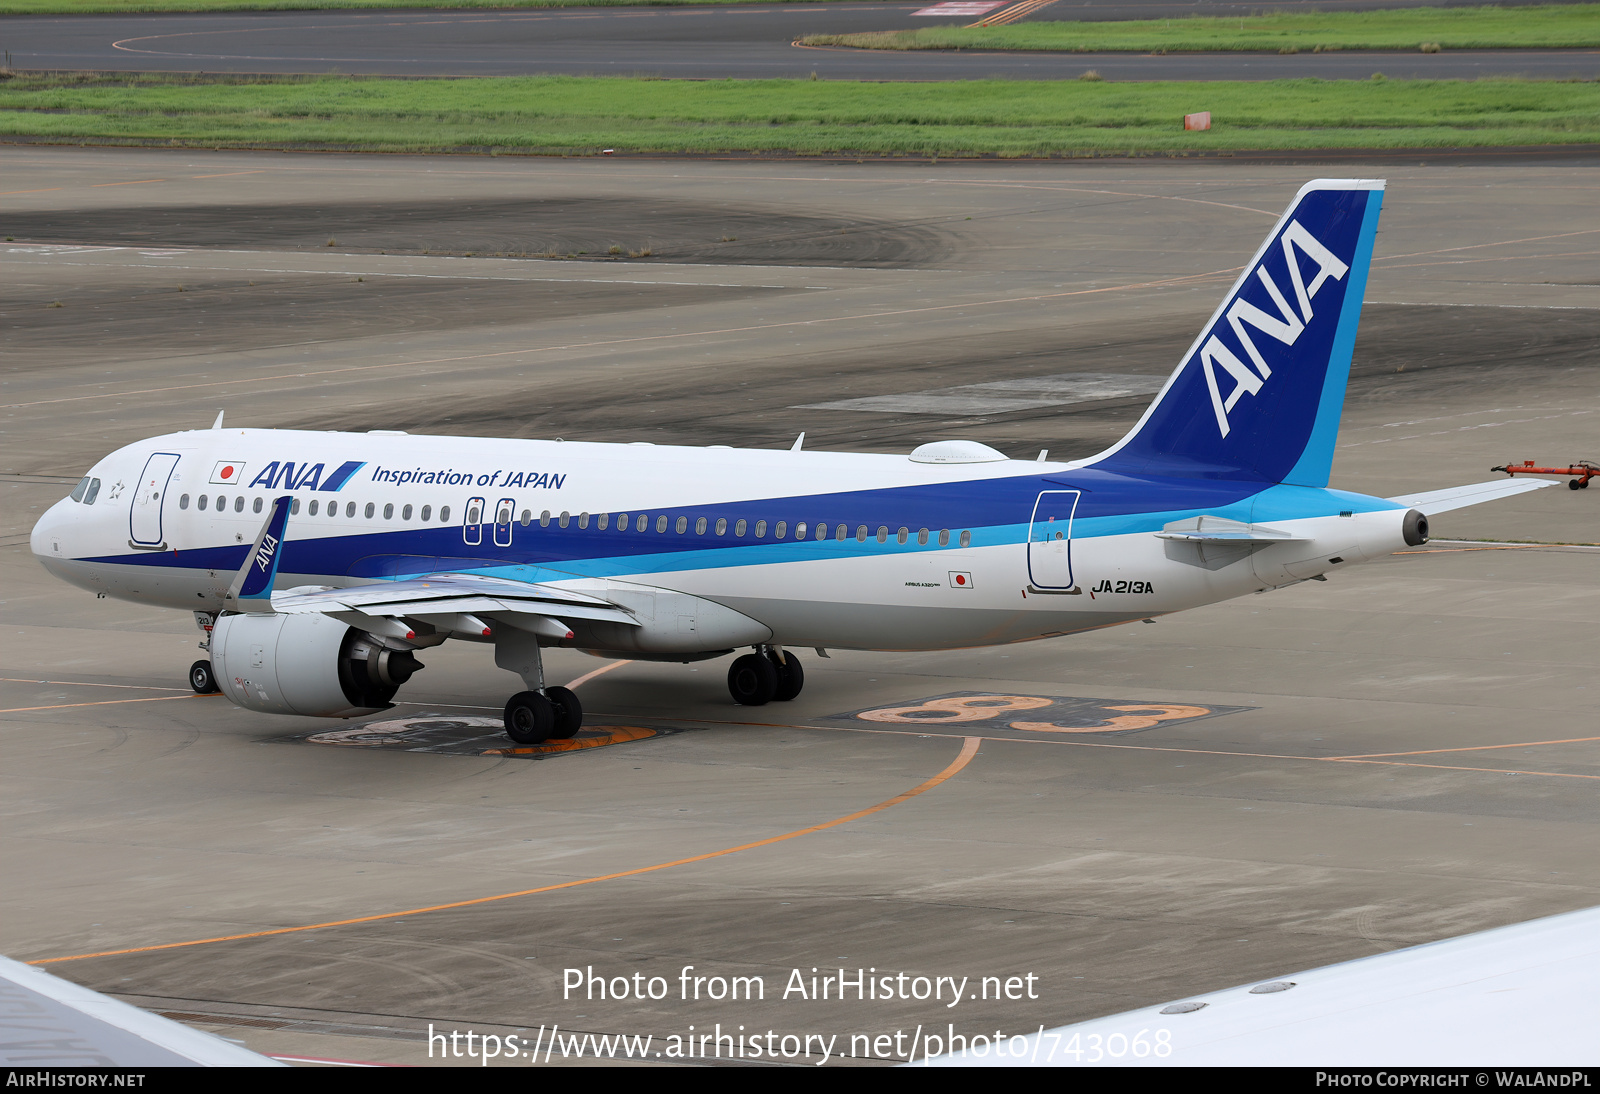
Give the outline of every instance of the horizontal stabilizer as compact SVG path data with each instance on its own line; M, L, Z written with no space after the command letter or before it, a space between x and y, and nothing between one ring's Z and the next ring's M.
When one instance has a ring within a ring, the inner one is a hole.
M1267 543L1304 541L1304 537L1298 537L1288 532L1262 525L1244 523L1207 514L1165 525L1161 532L1155 533L1157 538L1187 542Z
M1515 479L1510 478L1400 496L1387 499L1399 505L1417 510L1430 517L1434 515L1555 485L1553 480Z

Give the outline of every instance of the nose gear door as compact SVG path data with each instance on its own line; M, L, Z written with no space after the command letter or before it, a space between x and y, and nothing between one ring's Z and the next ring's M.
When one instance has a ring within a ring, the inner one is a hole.
M1071 524L1081 493L1074 490L1043 491L1037 497L1030 525L1027 560L1029 579L1033 587L1044 590L1065 590L1074 587L1071 554Z
M132 543L139 546L160 546L164 544L162 514L163 501L169 480L181 456L171 453L154 453L148 459L132 499L130 513L130 538Z

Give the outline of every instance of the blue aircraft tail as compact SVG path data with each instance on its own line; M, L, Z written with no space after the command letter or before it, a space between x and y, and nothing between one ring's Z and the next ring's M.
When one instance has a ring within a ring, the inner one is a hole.
M1234 479L1322 487L1327 485L1383 193L1383 180L1315 180L1302 188L1133 431L1089 465L1114 472Z

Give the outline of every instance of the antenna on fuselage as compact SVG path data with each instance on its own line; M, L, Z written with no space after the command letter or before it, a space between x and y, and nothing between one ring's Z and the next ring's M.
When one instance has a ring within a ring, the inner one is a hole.
M790 451L795 452L801 451L806 434L803 430L798 436L796 440L791 447Z
M225 411L220 410L211 428L213 430L221 430Z

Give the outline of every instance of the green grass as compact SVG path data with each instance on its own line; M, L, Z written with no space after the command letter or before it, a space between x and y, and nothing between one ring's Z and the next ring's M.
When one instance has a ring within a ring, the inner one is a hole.
M1266 149L1503 146L1600 143L1600 82L1319 80L1195 84L980 81L953 83L876 83L817 81L690 81L557 77L412 80L340 77L300 78L150 76L132 77L20 77L0 83L0 134L65 143L170 145L196 147L331 147L386 151L494 150L543 154L593 154L606 147L622 152L761 152L1027 156ZM1213 130L1186 134L1180 117L1197 110L1212 111Z
M987 28L935 27L901 31L807 36L804 44L902 50L943 49L1170 52L1199 51L1237 51L1418 50L1427 42L1448 50L1500 48L1572 48L1600 46L1600 4L1515 7L1420 8L1344 13L1292 12L1237 18L1202 17L1120 22L1031 22Z
M36 15L49 14L87 14L165 12L204 12L282 10L416 9L520 9L588 7L668 6L786 2L790 0L0 0L0 14ZM805 0L814 3L843 2L839 0Z

